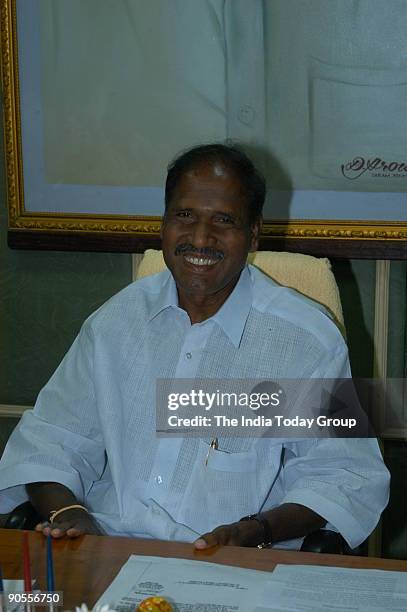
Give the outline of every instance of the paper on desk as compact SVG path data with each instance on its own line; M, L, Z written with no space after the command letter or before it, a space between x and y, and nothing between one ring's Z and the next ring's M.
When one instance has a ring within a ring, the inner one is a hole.
M3 594L4 602L6 602L5 609L9 612L16 612L24 609L24 605L19 603L13 604L9 603L8 598L9 593L24 593L24 580L12 579L3 579L3 586L4 592ZM34 587L34 580L33 585Z
M136 605L149 596L156 595L163 596L175 606L176 612L232 612L253 612L260 601L260 597L270 573L210 563L190 560L132 555L128 560L110 586L98 601L97 605L108 604L119 612L134 611Z
M370 570L347 568L338 568L321 566L277 565L269 579L263 594L261 605L257 608L256 612L281 612L286 611L305 612L350 612L407 612L407 573L379 570Z

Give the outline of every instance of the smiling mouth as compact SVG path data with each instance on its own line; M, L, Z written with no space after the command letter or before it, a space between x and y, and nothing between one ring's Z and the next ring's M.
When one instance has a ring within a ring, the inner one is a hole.
M214 265L220 261L222 259L216 259L205 257L198 257L191 255L184 255L184 258L186 262L195 266L205 267Z

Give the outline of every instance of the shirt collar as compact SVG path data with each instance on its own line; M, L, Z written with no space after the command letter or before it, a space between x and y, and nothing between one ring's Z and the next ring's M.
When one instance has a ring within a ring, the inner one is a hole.
M237 347L239 346L252 303L252 284L249 270L247 264L242 271L239 279L234 289L222 306L211 319L217 323L228 336L232 343Z
M178 307L178 295L174 279L168 269L162 274L165 274L161 288L158 294L155 298L150 310L149 321L150 321L162 311L167 308L172 306L174 307Z
M252 305L252 284L249 270L247 264L242 271L235 287L232 292L222 306L209 320L216 322L227 335L233 344L238 347L240 343L249 312ZM150 322L157 315L165 309L169 307L178 307L178 295L175 282L169 270L160 291L157 296L151 309L149 318Z

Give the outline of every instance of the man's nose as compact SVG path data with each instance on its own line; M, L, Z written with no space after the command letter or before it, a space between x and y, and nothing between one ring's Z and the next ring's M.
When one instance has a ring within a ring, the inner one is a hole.
M201 248L212 245L216 242L216 238L215 233L212 226L204 220L199 220L191 226L191 243L197 248Z

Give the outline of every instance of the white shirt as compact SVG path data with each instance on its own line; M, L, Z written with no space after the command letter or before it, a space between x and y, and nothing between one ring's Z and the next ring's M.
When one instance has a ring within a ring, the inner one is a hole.
M112 298L85 322L77 339L40 395L33 411L26 411L10 439L0 465L0 512L6 512L27 498L22 484L38 481L54 481L66 485L92 512L98 522L110 534L190 541L218 526L287 502L299 503L314 510L343 535L351 547L357 546L372 530L388 500L388 475L375 440L250 438L221 438L205 467L208 441L195 438L163 439L155 436L155 386L157 378L262 378L345 378L350 376L347 349L340 332L322 307L292 290L279 286L251 265L244 270L233 292L213 318L192 326L186 312L179 308L175 282L168 271L137 281ZM300 541L294 539L288 546L298 547Z

